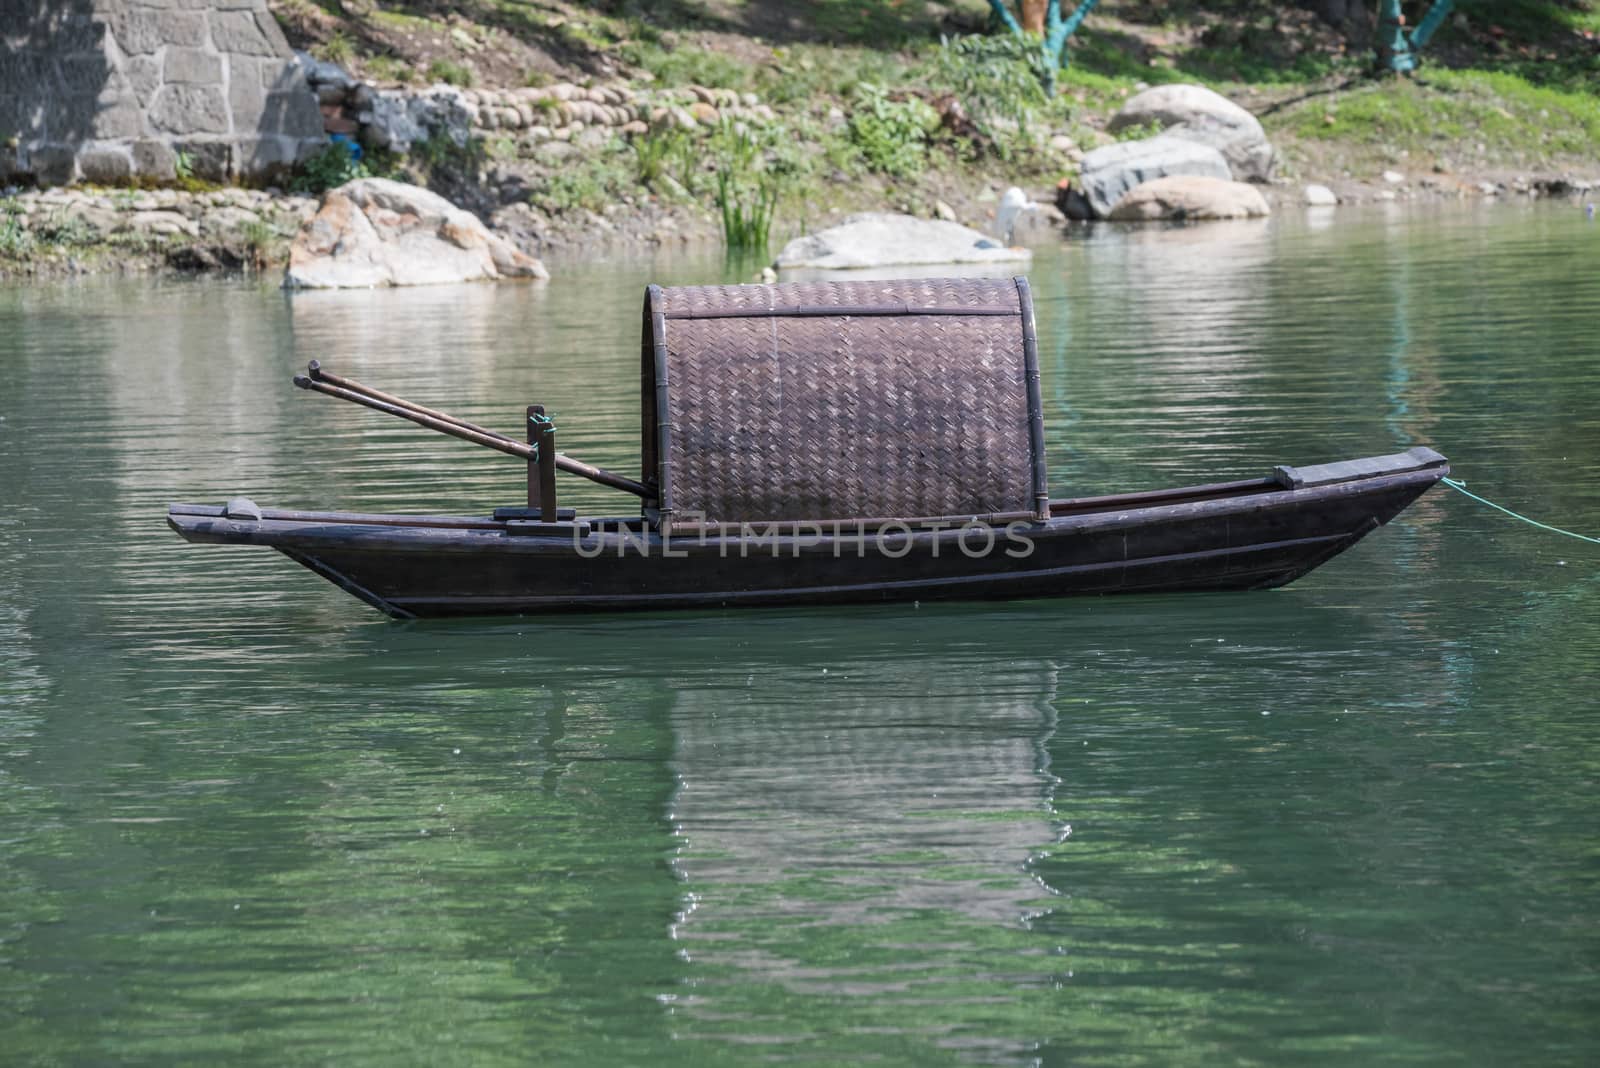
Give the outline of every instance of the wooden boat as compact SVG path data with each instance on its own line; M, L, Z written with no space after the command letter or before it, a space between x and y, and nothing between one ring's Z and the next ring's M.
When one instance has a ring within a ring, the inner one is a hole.
M396 618L502 613L1012 598L1150 591L1259 589L1283 585L1328 560L1395 516L1450 471L1444 457L1430 449L1309 467L1279 466L1268 477L1155 491L1061 500L1048 499L1032 307L1025 279L649 288L642 350L643 478L634 480L558 454L544 409L529 407L526 443L324 371L316 362L295 384L383 411L523 459L528 465L528 504L477 517L261 510L244 497L220 506L172 504L167 523L191 542L269 546ZM641 515L580 517L556 505L557 468L641 497Z

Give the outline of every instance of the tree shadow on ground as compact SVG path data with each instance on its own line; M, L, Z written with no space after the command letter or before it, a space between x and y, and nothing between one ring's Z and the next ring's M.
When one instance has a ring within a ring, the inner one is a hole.
M35 145L27 169L37 174L41 167L59 180L72 169L71 156L77 147L97 136L96 122L102 109L100 98L112 75L104 50L106 23L96 17L91 0L9 0L0 7L0 179Z

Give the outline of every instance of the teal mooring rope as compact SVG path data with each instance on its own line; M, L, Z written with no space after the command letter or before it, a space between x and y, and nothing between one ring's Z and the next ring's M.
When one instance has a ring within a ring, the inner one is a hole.
M1445 476L1442 480L1445 484L1472 499L1489 506L1514 518L1538 528L1590 543L1600 544L1600 539L1580 534L1537 521L1471 492L1465 488L1465 483Z

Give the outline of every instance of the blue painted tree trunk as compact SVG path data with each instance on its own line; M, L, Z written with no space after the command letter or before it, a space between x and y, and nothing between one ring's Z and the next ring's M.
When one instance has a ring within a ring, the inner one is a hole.
M1047 92L1054 94L1057 72L1068 65L1066 49L1067 42L1097 4L1099 0L1082 0L1068 17L1063 18L1061 0L1049 0L1046 14L1045 31L1040 44ZM1019 37L1027 35L1009 5L1003 0L990 0L990 6L998 20L1010 31Z
M1406 30L1400 0L1380 0L1380 14L1377 44L1376 67L1382 73L1408 73L1416 69L1420 62L1419 54L1443 22L1453 7L1453 0L1435 0L1415 30Z

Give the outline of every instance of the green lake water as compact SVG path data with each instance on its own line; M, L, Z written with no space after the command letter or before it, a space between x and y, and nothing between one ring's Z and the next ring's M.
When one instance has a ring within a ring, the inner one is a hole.
M522 493L517 462L289 387L306 360L509 431L527 402L551 405L566 450L627 472L637 467L638 310L643 285L735 279L715 255L557 265L553 284L293 296L250 281L110 280L0 288L0 1064L678 1065L737 1064L1275 1065L1590 1064L1600 1062L1600 547L1533 530L1442 487L1309 578L1274 593L395 624L271 551L185 546L162 523L169 500L384 510L481 511ZM1171 230L1096 229L1034 262L1052 483L1057 496L1149 488L1434 445L1476 491L1557 525L1600 535L1600 226L1560 204L1358 212ZM574 480L564 503L616 512L627 501Z

